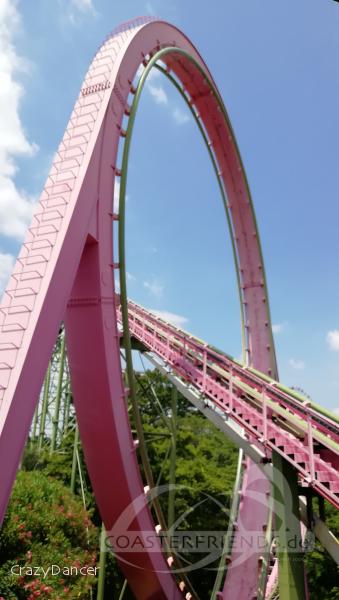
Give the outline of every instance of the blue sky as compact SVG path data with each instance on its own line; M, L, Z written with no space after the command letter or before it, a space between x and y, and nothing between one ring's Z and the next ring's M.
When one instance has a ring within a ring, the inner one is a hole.
M136 15L155 14L176 24L188 35L204 57L220 89L233 124L251 188L261 236L267 274L281 380L288 385L300 386L316 401L339 411L339 237L338 233L339 153L339 4L330 0L224 0L209 0L208 4L191 0L128 0L111 2L104 0L32 0L28 2L0 1L0 286L4 286L31 213L32 203L40 194L54 152L62 135L88 65L104 35L117 24ZM128 185L127 221L129 296L152 309L174 315L174 320L190 331L234 355L240 356L239 311L231 251L222 205L205 150L181 100L167 82L154 76L145 90L138 115L132 149Z

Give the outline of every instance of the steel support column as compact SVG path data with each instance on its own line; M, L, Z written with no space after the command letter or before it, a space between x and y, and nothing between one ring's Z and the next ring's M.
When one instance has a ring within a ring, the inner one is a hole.
M45 428L49 396L50 381L51 373L51 360L48 365L44 386L42 405L40 421L39 428L39 436L38 449L41 450L44 438L45 432Z
M273 487L275 522L275 529L278 543L277 547L279 587L279 596L284 600L303 600L307 597L305 587L304 568L300 522L298 487L297 475L293 466L277 453L273 452L272 456L273 466Z
M60 408L62 389L63 377L64 372L65 354L65 335L62 335L60 342L60 363L59 370L57 387L55 403L54 412L51 443L50 451L53 452L55 451L57 442L58 426L59 422Z
M177 430L177 406L178 394L177 389L173 384L171 394L171 424L172 428L171 445L170 461L169 474L169 483L168 506L168 521L167 525L169 530L173 526L175 519L175 490L176 476L175 472L176 468L176 452Z
M100 549L99 568L99 572L97 594L97 600L104 600L105 584L105 578L107 550L105 543L106 537L106 533L105 528L103 523L102 523L100 539Z

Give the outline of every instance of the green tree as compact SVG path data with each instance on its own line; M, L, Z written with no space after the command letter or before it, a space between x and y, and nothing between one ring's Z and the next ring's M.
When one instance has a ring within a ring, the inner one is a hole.
M307 575L311 600L318 600L319 597L323 600L339 600L339 571L338 567L332 558L322 546L319 542L316 542L314 550L306 555L306 565ZM339 537L339 516L338 511L327 502L325 504L326 524L335 536Z

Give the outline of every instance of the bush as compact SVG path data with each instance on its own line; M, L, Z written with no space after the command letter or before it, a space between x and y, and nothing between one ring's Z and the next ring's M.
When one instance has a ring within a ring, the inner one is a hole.
M309 587L310 596L311 600L316 600L321 597L324 600L338 600L339 596L338 575L339 572L338 567L332 558L317 540L314 550L310 553L306 555L306 569ZM337 538L339 534L339 514L333 506L326 502L326 524Z
M18 474L0 537L0 593L6 600L21 599L33 600L38 597L42 600L71 598L86 599L90 597L90 591L97 581L94 574L84 575L79 572L80 567L96 567L98 544L98 533L91 521L89 513L83 509L80 499L76 497L61 483L39 472L22 472ZM73 567L72 574L54 574L50 571L44 578L43 572L36 575L29 574L28 567L43 567L45 572L50 565L58 565L61 569ZM20 565L15 569L23 568L21 575L10 573L13 565Z

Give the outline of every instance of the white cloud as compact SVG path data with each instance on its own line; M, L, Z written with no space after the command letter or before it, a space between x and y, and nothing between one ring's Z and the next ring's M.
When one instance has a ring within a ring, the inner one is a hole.
M137 70L135 77L138 79L140 78L143 73L145 69L145 68L143 64L140 64Z
M153 67L148 74L145 85L146 88L157 104L161 104L168 105L168 97L162 85L157 83L161 75L160 71ZM137 71L137 78L139 79L142 75L145 69L144 65L140 64Z
M177 107L176 107L173 112L173 117L175 121L178 125L181 125L187 123L190 119L188 114L181 109Z
M94 4L93 6L92 0L71 0L70 5L71 3L71 6L83 13L95 13Z
M166 321L179 328L181 328L189 321L186 317L173 313L166 311L151 309L149 309L152 313Z
M296 370L301 370L305 369L305 362L301 360L295 360L294 358L290 358L288 362L291 367Z
M177 125L182 125L186 123L190 120L189 114L181 108L177 106L173 107L172 100L171 102L163 86L159 83L159 79L161 76L161 72L153 67L148 74L145 86L148 91L157 104L167 105L170 110L174 121ZM141 64L137 71L137 77L139 80L145 69L144 65Z
M147 79L146 87L149 92L157 104L161 104L166 106L170 109L174 122L178 125L182 125L190 121L189 114L183 110L179 107L173 107L172 103L169 98L163 86L159 84L155 85L152 81L157 80L160 72L155 69L152 69Z
M152 69L148 77L147 81L146 86L149 92L157 104L161 104L166 106L170 109L174 122L178 125L182 125L190 121L190 117L185 111L178 107L173 107L164 88L160 84L155 85L151 82L158 79L158 75L161 73L155 69Z
M330 350L338 352L339 350L339 330L332 330L327 333L326 339L329 346Z
M118 274L116 274L114 280L115 287L115 291L116 293L120 293L120 279ZM126 272L126 277L127 283L132 283L132 282L136 281L136 277L127 271Z
M113 209L114 214L118 214L119 212L119 208L120 188L120 179L115 178L115 182L114 189ZM130 194L126 194L125 199L126 203L128 202L130 198Z
M15 258L10 254L0 252L0 299L5 288L14 266Z
M144 281L143 283L144 287L148 290L149 293L157 298L161 298L163 296L164 286L161 284L155 279L154 279L150 281Z
M146 87L154 99L158 104L163 104L167 105L168 103L168 97L164 89L161 85L157 86L152 84L150 84Z
M272 330L274 334L278 334L282 332L285 328L285 324L283 323L272 324Z
M154 65L149 72L147 77L146 84L147 86L151 81L151 83L158 80L161 76L161 73ZM143 70L144 68L142 64Z
M160 76L161 78L161 73L154 65L149 72L147 76L146 83L145 82L146 87L152 82L159 80ZM145 70L145 66L142 64L140 64L137 71L136 75L138 79L139 79ZM162 64L161 62L157 63L158 64Z
M61 21L63 23L69 23L74 26L80 25L85 17L90 17L88 16L97 17L98 13L96 10L92 0L58 0L62 12Z
M147 14L154 16L155 16L155 12L153 7L151 3L151 2L147 1L149 2L146 2L146 10Z
M119 212L119 206L120 186L120 180L116 179L115 178L114 191L113 208L113 212L114 214L118 214Z
M335 415L339 415L339 407L334 407L336 408L332 409L332 411Z
M23 191L17 188L14 179L17 169L15 158L19 156L33 156L37 150L37 145L29 142L20 119L19 110L20 104L24 91L18 80L18 73L27 70L29 64L18 55L13 44L13 38L20 24L20 16L16 8L16 2L8 0L0 0L0 129L1 133L0 140L0 233L15 238L21 239L31 218L33 209L33 199Z
M29 196L23 191L17 189L14 181L10 178L5 176L0 173L0 233L9 237L13 237L21 241L29 223L30 223L34 207L34 199Z

